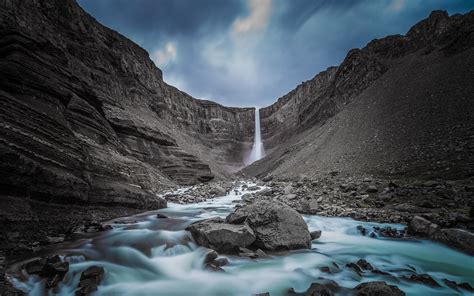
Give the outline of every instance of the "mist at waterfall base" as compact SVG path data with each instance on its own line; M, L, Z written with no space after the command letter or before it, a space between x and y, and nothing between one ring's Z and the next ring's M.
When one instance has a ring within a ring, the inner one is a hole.
M249 154L248 154L244 160L245 165L247 166L260 159L264 157L265 155L263 144L261 137L260 119L259 110L258 108L255 108L255 129L254 140L253 144L252 149Z
M203 262L208 249L196 245L185 228L194 221L215 217L225 217L233 210L235 205L254 183L239 183L231 194L199 203L185 205L170 203L168 208L132 216L119 221L114 220L113 229L103 233L93 234L73 242L60 244L49 250L49 254L60 254L63 261L69 262L69 270L62 282L53 290L45 291L45 280L35 275L29 275L20 269L24 262L19 262L9 269L8 276L16 286L30 295L74 295L82 272L92 266L105 267L105 276L95 295L247 295L268 292L273 296L286 295L290 287L299 292L305 291L312 282L326 283L333 280L341 287L352 288L363 282L374 281L383 281L399 287L408 295L469 295L468 290L453 291L442 279L474 285L474 268L471 256L456 251L440 244L422 240L394 239L380 237L375 233L365 236L360 234L358 227L370 229L374 226L400 228L405 226L397 224L383 224L357 221L347 218L330 218L308 215L303 216L310 230L322 229L322 236L312 242L312 249L295 251L257 259L235 256L225 256L230 262L222 268L226 272L216 272L205 269ZM365 271L359 274L345 265L363 258L384 274ZM403 279L415 273L429 275L441 285L437 287L408 281ZM186 193L188 189L178 189L174 194ZM156 213L165 214L168 218L157 218ZM331 273L323 272L321 268L327 266Z

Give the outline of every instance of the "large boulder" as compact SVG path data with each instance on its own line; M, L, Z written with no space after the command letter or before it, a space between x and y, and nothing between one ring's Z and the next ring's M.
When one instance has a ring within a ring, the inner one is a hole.
M388 285L388 284L382 281L377 281L373 282L369 282L360 284L354 288L353 295L358 296L382 296L380 295L389 296L403 296L406 294L397 287L392 285Z
M426 219L419 216L415 216L410 222L408 226L408 233L414 235L418 235L427 237L431 237L436 233L439 231L439 226L431 222Z
M439 241L451 246L455 247L468 253L474 256L474 233L463 229L453 228L442 229L437 233L436 233L434 238Z
M255 234L256 238L254 246L268 251L299 249L311 247L311 236L309 231L307 225L300 214L290 207L278 201L274 201L260 200L238 209L225 218L228 223L237 224L243 223L248 224Z
M234 253L238 252L240 247L246 247L252 244L256 238L254 233L250 227L246 224L237 225L225 223L222 219L218 218L214 219L210 219L196 222L187 227L186 230L190 231L194 239L198 245L204 246L223 253Z

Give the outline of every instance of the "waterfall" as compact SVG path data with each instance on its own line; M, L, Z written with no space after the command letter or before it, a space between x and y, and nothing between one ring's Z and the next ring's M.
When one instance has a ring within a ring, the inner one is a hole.
M264 151L263 144L261 139L260 118L259 113L259 109L255 107L255 130L254 141L252 149L248 157L245 162L246 165L249 165L254 162L264 157Z

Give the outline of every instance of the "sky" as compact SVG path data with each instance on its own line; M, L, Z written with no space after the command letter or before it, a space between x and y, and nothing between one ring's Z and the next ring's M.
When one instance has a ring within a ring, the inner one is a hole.
M432 10L443 9L450 14L467 12L474 9L474 0L348 0L328 1L318 0L78 0L79 4L101 23L123 34L147 50L155 63L163 72L164 80L197 98L212 100L228 106L250 106L261 107L268 106L302 82L310 79L328 67L340 64L350 49L363 47L371 40L393 34L405 34L411 26L429 15Z

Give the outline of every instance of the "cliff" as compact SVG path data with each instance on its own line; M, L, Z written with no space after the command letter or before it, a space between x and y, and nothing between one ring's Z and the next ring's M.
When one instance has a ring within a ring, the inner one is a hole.
M144 208L155 208L165 205L154 193L176 184L192 184L222 177L243 165L241 156L251 144L254 126L254 108L228 108L213 102L198 100L163 82L161 72L150 59L147 52L120 34L101 25L85 12L72 0L31 0L25 1L1 0L0 5L0 150L0 189L2 195L25 197L48 202L73 202L91 204L116 204Z
M352 174L366 174L451 178L463 178L472 176L473 121L474 104L472 79L474 66L474 11L464 15L448 16L447 12L435 11L426 19L413 26L405 35L395 35L372 41L363 48L351 50L339 67L331 67L305 82L270 106L261 109L262 136L267 154L265 159L243 171L249 175L259 175L272 174L289 177L301 174L315 176L334 171Z

